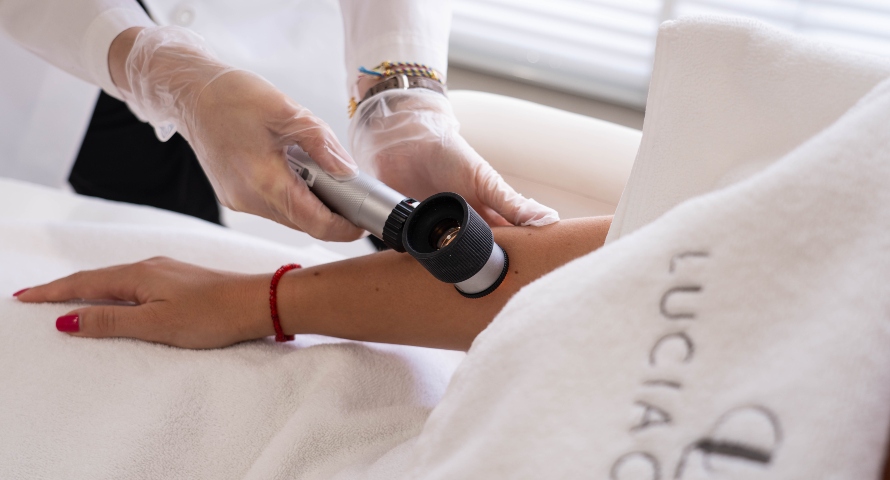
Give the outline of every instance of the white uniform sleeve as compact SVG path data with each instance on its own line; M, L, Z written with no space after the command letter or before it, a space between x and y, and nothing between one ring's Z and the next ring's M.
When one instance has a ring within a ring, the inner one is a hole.
M120 99L120 94L112 82L108 66L108 53L111 43L118 34L131 27L155 25L135 0L0 0L0 28L26 48L50 63L86 81L99 86L109 94Z
M417 62L432 67L445 76L447 69L448 42L451 20L451 2L447 0L391 0L385 1L339 0L344 21L345 41L345 57L347 72L347 87L350 92L357 79L359 65L371 69L383 61Z

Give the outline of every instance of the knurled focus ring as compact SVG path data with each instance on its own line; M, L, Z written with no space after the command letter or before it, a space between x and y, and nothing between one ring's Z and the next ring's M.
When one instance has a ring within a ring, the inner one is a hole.
M417 204L417 200L410 198L405 198L392 210L385 223L382 234L382 241L390 248L400 253L405 251L402 241L402 231L405 223L408 217L414 209L414 205Z

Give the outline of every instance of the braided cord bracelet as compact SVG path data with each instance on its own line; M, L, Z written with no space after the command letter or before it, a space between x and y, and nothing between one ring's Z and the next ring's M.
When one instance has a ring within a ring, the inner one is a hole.
M284 342L294 340L294 335L285 335L281 326L278 312L277 301L277 289L279 281L284 274L295 269L302 268L297 264L288 264L279 268L273 275L270 286L270 295L269 299L272 321L276 334L275 338L276 342Z
M424 64L413 62L397 62L385 61L370 70L362 66L359 67L359 72L364 75L368 75L380 77L388 77L397 74L406 74L410 76L422 76L436 80L441 82L441 75L434 69Z

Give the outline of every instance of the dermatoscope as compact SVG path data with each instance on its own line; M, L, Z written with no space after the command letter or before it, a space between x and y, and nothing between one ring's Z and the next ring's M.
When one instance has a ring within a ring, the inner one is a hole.
M493 233L487 224L471 206L459 194L446 192L436 194L420 202L397 192L372 176L361 172L350 180L338 181L325 172L298 145L287 148L287 160L290 166L307 184L312 192L333 211L380 239L389 247L398 252L406 252L414 258L436 278L443 282L453 284L460 294L469 298L480 298L494 291L506 276L509 264L507 253L494 242Z

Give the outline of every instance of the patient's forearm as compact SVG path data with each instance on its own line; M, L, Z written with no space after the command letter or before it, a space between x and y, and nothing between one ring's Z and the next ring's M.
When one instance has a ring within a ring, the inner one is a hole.
M455 349L467 349L475 338L519 289L548 272L603 245L612 217L597 217L562 221L548 227L507 227L494 229L496 242L508 252L510 263L509 272L502 285L491 294L479 299L467 299L456 292L453 286L438 281L407 254L387 252L290 272L279 283L278 302L283 329L288 334L319 334L357 340L415 345ZM268 289L268 277L263 275L255 288ZM271 324L266 316L263 335L272 335Z
M287 273L278 285L278 309L285 334L313 333L358 340L458 349L466 349L516 291L544 274L603 245L612 217L566 220L551 226L535 228L509 227L495 229L495 241L509 253L510 269L503 283L493 293L480 299L465 299L450 285L439 282L408 255L391 252L365 256ZM80 306L57 318L56 329L76 337L127 337L187 348L217 348L274 334L269 308L269 274L249 275L207 269L161 256L136 263L78 272L61 279L16 292L17 299L25 303L58 302L75 299L124 301L130 304Z

